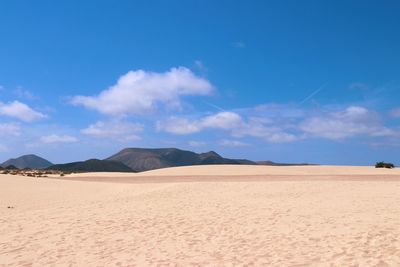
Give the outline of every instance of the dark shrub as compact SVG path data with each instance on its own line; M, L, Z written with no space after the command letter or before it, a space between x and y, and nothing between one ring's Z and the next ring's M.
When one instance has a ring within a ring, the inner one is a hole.
M381 162L377 162L375 165L375 168L387 168L391 169L395 167L394 164L390 163Z

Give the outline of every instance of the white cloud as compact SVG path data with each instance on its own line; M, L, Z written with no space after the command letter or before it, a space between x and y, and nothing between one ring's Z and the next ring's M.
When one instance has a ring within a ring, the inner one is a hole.
M12 117L26 122L30 122L41 119L46 118L46 115L34 110L27 105L18 101L13 101L13 102L6 104L0 102L0 115L2 115Z
M20 126L18 124L12 123L3 123L1 124L0 125L0 135L10 135L19 136L20 134Z
M223 146L232 147L242 147L249 146L250 144L237 140L233 140L223 139L225 140L221 140L219 144Z
M40 138L40 141L43 143L47 144L62 143L73 143L78 141L78 139L76 137L67 135L61 135L51 134L53 135L44 136Z
M183 135L195 133L196 133L202 130L201 129L197 124L196 122L192 122L187 119L183 118L179 118L173 117L164 122L157 121L156 128L159 131L164 131L173 134Z
M223 111L225 112L220 112L214 115L208 116L206 117L201 120L201 124L202 128L215 128L228 130L239 126L242 122L242 118L237 114L233 112Z
M96 137L105 138L110 138L119 140L124 141L129 141L138 140L141 138L137 134L143 131L143 124L132 123L119 121L110 121L106 122L102 121L99 121L94 124L89 125L87 128L81 130L82 133L88 135Z
M302 122L299 127L303 131L308 135L330 139L341 139L359 135L376 136L391 136L396 135L394 131L381 125L377 114L365 108L356 106L351 106L343 111L333 112L312 117Z
M394 109L390 111L390 115L395 118L400 118L400 108L395 108L397 109Z
M77 105L81 105L87 108L92 109L104 114L111 115L142 114L154 110L158 105L163 104L169 107L180 107L181 103L181 97L187 95L207 95L212 92L213 86L205 79L197 76L188 69L183 67L177 67L163 73L148 72L141 70L131 71L120 77L116 84L101 92L96 96L77 96L73 97L71 103Z
M223 129L227 130L232 129L239 126L242 122L241 118L238 114L231 112L220 112L216 114L204 117L198 120L190 120L183 118L178 118L174 117L163 123L158 121L157 126L157 130L163 130L169 133L181 135L196 133L208 128L217 129Z

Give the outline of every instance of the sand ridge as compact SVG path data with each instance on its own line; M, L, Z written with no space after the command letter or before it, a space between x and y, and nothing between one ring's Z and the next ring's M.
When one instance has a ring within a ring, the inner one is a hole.
M396 175L400 176L400 168L391 169L379 168L375 168L371 166L327 166L323 165L307 166L273 166L251 165L199 165L197 166L187 166L166 168L136 173L109 173L105 172L95 173L90 173L91 177L100 176L129 177L132 176L136 177L181 176L245 176L268 175L294 176L305 175L321 175L325 176L346 175ZM79 174L73 174L72 177L78 177L87 176L87 173L83 173Z
M217 181L221 182L276 181L306 181L304 180L329 181L333 180L342 181L400 181L400 169L377 169L373 167L357 166L266 166L244 165L202 165L200 166L190 166L166 168L137 173L109 173L105 172L91 173L77 173L58 178L70 180L127 183L154 183L187 182L213 182Z

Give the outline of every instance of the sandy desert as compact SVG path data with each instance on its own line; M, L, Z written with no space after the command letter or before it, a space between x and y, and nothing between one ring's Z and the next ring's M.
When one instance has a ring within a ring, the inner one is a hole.
M6 175L0 175L0 266L400 266L400 170L375 169L370 167L311 166L287 167L248 166L196 166L164 169L135 174L103 173L76 174L62 178L36 178Z

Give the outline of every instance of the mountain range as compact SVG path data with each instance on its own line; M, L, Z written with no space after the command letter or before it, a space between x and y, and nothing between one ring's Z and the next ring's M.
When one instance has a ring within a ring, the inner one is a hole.
M118 161L123 163L132 169L139 172L149 170L169 167L214 164L257 164L254 162L246 160L229 159L221 157L220 155L213 151L199 154L191 151L182 150L174 148L148 149L142 148L127 148L106 159L109 160Z
M156 169L171 167L195 165L224 164L268 165L276 166L299 165L308 165L306 164L293 164L277 163L270 161L263 161L257 162L244 159L233 159L225 158L213 151L202 153L197 153L190 151L173 148L159 148L155 149L139 148L125 148L119 152L103 160L93 159L82 161L63 164L54 164L42 158L35 155L25 155L15 159L11 159L6 161L0 165L2 167L13 165L19 168L45 169L74 172L138 172Z

